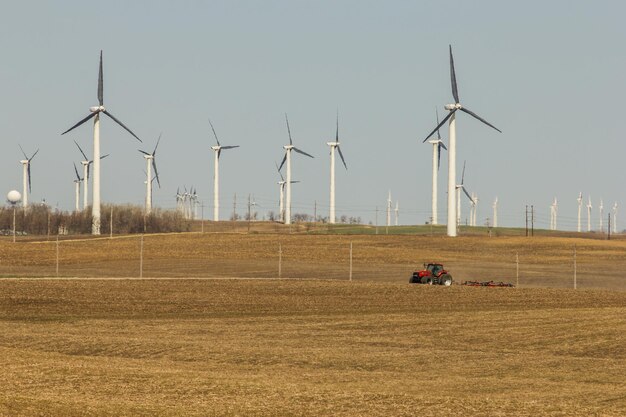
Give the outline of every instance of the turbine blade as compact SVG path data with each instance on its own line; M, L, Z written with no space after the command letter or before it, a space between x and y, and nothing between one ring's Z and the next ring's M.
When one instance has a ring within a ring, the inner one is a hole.
M33 155L29 158L28 157L29 162L32 160L39 151L39 149L37 149Z
M75 143L79 150L83 156L85 161L88 161L89 159L83 151L79 144L74 140Z
M299 149L294 147L295 148L291 148L295 151L299 153L307 156L311 158L315 158L313 156Z
M138 151L145 155L150 156L151 156L151 154L145 151L139 149Z
M437 159L438 157L437 164L437 168L439 171L440 166L441 152L441 148L442 147L438 146L437 151Z
M439 126L440 121L439 123L438 111L436 107L436 115L437 125ZM441 139L439 128L437 130L437 137L440 141Z
M157 142L152 154L154 156L156 153L157 149L159 145L162 134L161 132L158 138Z
M209 122L213 132L218 146L221 146L218 138L214 128L210 119L209 118Z
M63 135L69 132L77 127L81 125L90 119L94 117L98 114L98 112L95 112L91 113L86 117L81 120L73 126L67 130L62 133L61 135Z
M29 162L27 165L28 187L29 193L31 192L31 166Z
M141 139L139 139L137 135L136 135L127 127L120 121L116 118L110 113L106 110L101 111L112 119L118 124L126 130L139 141L142 142Z
M90 176L90 168L91 164L88 164L87 167L87 180L89 180Z
M76 176L79 181L81 180L81 179L76 166L74 162L74 167Z
M217 152L217 155L218 161L221 155L222 148L220 147Z
M337 108L337 112L336 127L336 142L339 142L338 129L338 110ZM345 166L345 163L344 164Z
M437 125L435 129L433 129L430 133L423 141L423 143L427 141L435 132L437 132L440 127L443 126L457 109L456 108L452 110L451 110L449 114Z
M291 181L291 183L300 183L299 179L298 181Z
M25 159L28 160L28 157L24 151L20 144L18 144L19 147L21 151L24 156Z
M464 163L462 173L462 178L461 185L465 184L464 183L464 178L466 163L466 161L464 161Z
M449 45L450 63L450 71L451 79L452 93L455 100L455 103L460 103L458 93L457 83L456 78L454 64L453 56L452 52L451 45Z
M241 147L238 145L233 145L229 146L221 146L221 149L231 149Z
M289 136L290 144L291 146L292 144L292 139L291 135L290 128L288 120L287 113L285 113L286 122Z
M464 186L461 186L461 188L462 190L472 203L474 203L474 200L467 191Z
M287 152L285 152L284 158L283 158L281 163L278 169L280 173L280 170L286 161L287 157Z
M111 154L105 154L105 155L100 157L101 160L109 156Z
M448 150L444 143L443 142L439 142L439 147L445 149L446 151Z
M100 54L99 70L98 83L98 98L100 106L103 106L103 72L102 55L102 51L101 49Z
M280 173L280 169L277 163L275 161L275 165L279 174L281 178L281 181L285 181L283 177L281 171Z
M155 174L155 175L159 188L161 188L160 186L160 182L157 168L156 163L154 157L152 160L152 164Z
M335 147L337 148L339 154L345 168L347 171L347 166L341 150L340 147L340 146Z
M466 108L462 107L460 110L472 116L480 121L496 130L501 133L503 132L497 128L479 116L470 110Z

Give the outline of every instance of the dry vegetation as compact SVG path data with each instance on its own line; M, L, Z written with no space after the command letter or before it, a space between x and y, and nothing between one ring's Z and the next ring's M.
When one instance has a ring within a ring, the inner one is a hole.
M31 238L14 244L7 240L0 241L0 273L9 278L0 279L0 416L109 416L132 415L199 416L215 415L236 416L332 415L347 416L475 416L498 415L533 416L626 416L626 295L623 274L626 264L626 242L558 237L464 237L453 239L425 236L193 233L144 236L144 276L160 278L141 280L123 278L138 276L140 236L80 240L69 239L59 242L59 276L92 279L34 279L25 277L55 275L56 242ZM408 285L408 274L420 261L443 260L457 280L475 278L515 280L515 253L520 256L520 288L497 289ZM278 247L282 247L283 277L316 279L196 279L192 277L277 277ZM577 250L579 290L571 290L573 245ZM350 242L354 250L354 282L346 282Z
M566 416L623 415L626 405L626 344L626 293L596 290L441 288L403 284L299 280L21 280L0 280L0 415L14 416L147 415L186 416L227 415L453 416L464 415Z

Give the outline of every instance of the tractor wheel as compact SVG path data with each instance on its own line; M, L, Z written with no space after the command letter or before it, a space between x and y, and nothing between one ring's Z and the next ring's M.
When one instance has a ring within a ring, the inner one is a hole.
M419 277L415 276L417 275L412 275L409 279L409 283L419 283Z
M450 275L446 274L440 277L440 284L446 286L451 286L453 281L452 277Z
M424 284L428 285L432 285L432 279L429 277L422 277L421 279L421 283Z

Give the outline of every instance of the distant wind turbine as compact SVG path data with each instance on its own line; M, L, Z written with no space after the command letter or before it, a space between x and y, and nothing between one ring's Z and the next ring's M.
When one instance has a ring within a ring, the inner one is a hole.
M450 59L450 69L452 92L455 102L454 104L448 104L444 107L450 112L426 138L424 142L430 138L439 128L449 120L449 140L448 171L448 206L447 235L453 237L457 236L457 217L456 208L457 210L455 189L457 185L456 180L456 135L455 112L459 110L466 113L499 132L500 130L467 108L461 105L458 93L452 50L450 45L449 49Z
M400 202L396 201L396 204L394 212L395 212L395 226L398 226L399 224L399 203Z
M24 156L24 160L19 161L23 167L23 194L22 196L23 208L28 208L28 196L31 191L31 161L40 150L38 148L33 155L29 158L24 151L20 144L19 146L21 151Z
M441 148L447 150L441 138L439 129L437 129L437 139L428 141L433 145L432 166L432 199L431 206L432 210L431 219L431 224L438 225L438 171L440 166L441 152ZM438 112L436 111L437 124L439 125L439 121Z
M214 217L214 221L219 221L219 159L221 155L221 151L229 149L237 148L240 146L238 145L222 146L219 141L218 137L210 119L209 120L210 125L216 140L217 145L210 147L214 152Z
M85 159L81 161L83 168L83 209L86 209L88 206L88 184L90 177L90 166L93 162L93 160L89 160L85 153L80 146L75 140L74 142ZM107 154L100 157L100 161L110 155Z
M590 232L591 230L591 212L592 208L591 199L589 196L587 207L587 231Z
M391 224L391 217L392 203L391 194L389 190L387 203L386 222L386 226L390 226Z
M456 213L459 217L457 220L457 224L460 224L461 220L461 199L460 192L462 191L467 197L470 201L471 204L475 202L468 192L464 185L464 177L466 164L465 160L463 166L461 183L455 187L456 194L456 205L457 203Z
M146 215L151 213L152 205L152 184L155 178L160 189L160 181L156 164L156 152L160 142L161 134L160 134L157 141L156 145L152 153L141 150L138 151L143 154L146 161L146 182L145 180L146 188L145 211ZM154 169L154 178L152 173L152 169Z
M494 202L492 206L493 210L493 227L496 228L498 227L498 198L496 195Z
M292 150L309 157L314 158L313 156L295 147L292 140L287 114L285 116L288 131L289 139L289 145L284 145L285 153L284 157L279 167L279 171L286 162L287 166L286 179L286 194L285 217L285 224L291 224L291 202L292 198L291 193L291 186L292 182L291 177L291 154Z
M618 205L616 201L613 206L613 223L612 228L613 226L613 233L617 233L617 215Z
M90 114L61 134L63 135L78 127L92 118L94 119L94 130L93 163L94 167L93 180L92 227L92 235L100 235L101 215L100 182L100 113L105 114L128 132L134 137L141 142L141 140L133 132L114 116L104 107L103 96L103 88L102 51L100 51L100 58L97 97L98 95L99 106L90 107Z
M603 200L601 199L599 207L599 229L602 234L603 231L603 223L604 211Z
M347 171L347 166L341 150L340 145L338 133L338 111L337 113L337 118L336 137L334 142L327 142L327 145L330 146L330 203L329 224L335 224L335 148L338 152L344 166Z
M80 176L76 166L74 162L74 168L76 176L76 179L73 181L75 185L75 211L78 212L80 211L80 184L83 180Z
M577 231L580 232L581 232L581 212L583 199L582 196L582 192L580 192L578 198L577 197L578 207L578 212Z
M278 172L281 179L278 183L279 187L279 221L284 223L285 219L285 213L284 209L285 205L284 203L285 199L285 186L286 182L281 172L277 163L275 163ZM291 183L297 183L300 181L291 181Z

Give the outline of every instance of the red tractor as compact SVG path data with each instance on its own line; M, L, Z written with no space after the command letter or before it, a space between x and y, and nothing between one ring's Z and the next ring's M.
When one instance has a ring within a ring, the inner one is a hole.
M420 271L415 271L409 279L409 283L418 283L430 285L440 285L449 286L452 284L453 280L452 276L444 268L442 264L438 263L424 263L424 269Z

